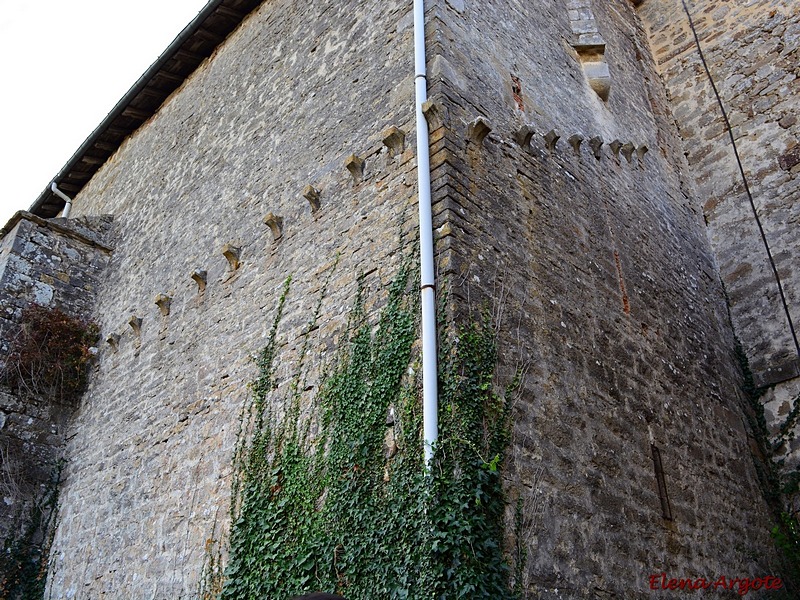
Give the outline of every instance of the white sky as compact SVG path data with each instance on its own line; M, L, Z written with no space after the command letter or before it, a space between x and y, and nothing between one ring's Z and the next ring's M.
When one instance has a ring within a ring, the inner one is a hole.
M24 0L0 0L0 183L0 228L19 209L27 210L56 174L116 103L205 5L207 0L41 0L35 3Z

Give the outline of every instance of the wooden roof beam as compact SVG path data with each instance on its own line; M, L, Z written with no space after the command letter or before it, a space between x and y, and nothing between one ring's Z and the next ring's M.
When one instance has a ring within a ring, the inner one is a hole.
M86 154L81 157L81 162L91 166L100 165L104 164L108 159L108 156L97 157Z
M198 53L187 50L183 48L179 48L172 57L181 60L186 60L198 62L198 63L202 61L206 56Z
M95 141L91 147L105 153L108 157L119 148L119 144L113 144L99 141Z
M111 126L105 129L105 133L117 137L125 137L130 134L133 130L129 128L125 128L111 127Z
M75 185L79 185L82 187L94 174L98 169L94 167L87 171L80 171L74 170L69 173L66 178L63 182L78 181Z
M162 68L153 78L159 78L164 79L172 83L178 84L182 84L186 80L186 76L172 73Z
M242 12L236 10L226 6L222 5L217 7L216 12L221 15L229 17L238 21L241 21L244 15Z
M58 184L60 189L66 193L72 195L80 192L83 186L70 183L65 180Z
M146 111L135 108L129 105L123 110L122 115L136 119L144 121L154 114L150 111Z
M174 88L170 88L170 92L165 93L164 89L160 89L154 85L152 83L141 90L136 97L131 103L145 102L144 98L151 98L156 100L159 107L162 104L164 100ZM182 81L185 81L185 76Z
M211 42L216 46L220 44L225 39L224 36L218 34L206 28L201 28L196 31L194 35L202 38L207 40Z

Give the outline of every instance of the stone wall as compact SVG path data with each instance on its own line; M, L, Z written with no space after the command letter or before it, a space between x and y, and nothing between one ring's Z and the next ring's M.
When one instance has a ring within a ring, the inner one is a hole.
M501 319L501 380L508 381L517 367L526 371L515 415L515 472L508 485L527 508L519 541L530 551L523 582L529 598L652 597L649 575L665 572L676 577L761 576L778 569L769 534L772 519L762 495L749 445L750 438L723 292L693 187L682 175L686 165L640 21L628 0L593 2L594 25L603 37L610 82L607 102L593 86L573 45L574 25L568 2L540 3L534 12L526 2L447 2L435 13L435 49L430 82L434 99L447 119L432 135L437 225L445 234L442 268L453 287L452 311L478 311L486 300Z
M23 534L29 526L32 506L45 499L54 484L58 462L62 458L65 435L72 410L70 406L54 403L46 399L15 393L4 387L0 387L0 471L0 538L3 542Z
M681 137L725 286L734 327L747 355L757 386L770 386L764 399L770 432L775 437L798 397L800 362L773 270L748 198L724 118L705 69L684 8L678 0L646 0L638 10L649 31L653 53L667 87ZM795 0L751 0L736 2L693 0L687 3L704 57L728 119L755 208L775 262L795 330L800 324L800 273L796 267L799 248L797 230L800 219L800 149L798 47L800 40L800 4ZM780 454L786 466L796 467L800 459L800 444L795 431L793 440L783 445Z
M279 334L278 379L285 386L296 368L295 359L325 279L334 270L310 347L307 399L315 394L319 369L330 360L355 298L358 274L363 272L374 310L374 294L393 277L405 252L412 252L417 226L414 173L412 22L409 4L390 0L361 2L357 10L347 2L282 0L263 4L138 133L131 137L75 200L73 215L113 213L119 233L105 283L99 291L96 316L105 338L97 372L74 420L65 471L61 515L51 560L50 588L55 598L174 598L196 596L207 539L223 540L227 528L232 462L241 409L256 371L251 358L265 343L285 279L293 277ZM268 215L282 219L279 240L263 218ZM171 298L168 314L163 314L154 301L159 294ZM383 141L392 125L409 135L399 147L397 134ZM238 267L234 269L222 252L238 248ZM196 270L206 272L203 292L191 276Z
M10 340L24 308L32 303L62 308L72 316L85 321L91 314L93 307L93 294L110 253L107 240L112 222L110 216L75 220L55 219L45 220L26 212L18 212L0 232L0 296L3 308L0 312L0 360L6 354Z
M649 597L648 576L665 571L678 577L761 576L773 572L768 513L756 480L724 299L691 182L683 179L683 151L640 24L628 0L592 2L593 25L605 43L602 62L608 69L607 101L592 83L593 72L576 48L568 0L544 1L535 11L522 1L448 0L428 9L431 148L440 288L450 290L449 313L460 320L489 301L500 323L500 381L508 381L519 366L526 370L515 414L514 469L507 486L527 509L519 542L530 550L523 581L529 597ZM74 215L113 214L118 234L95 312L105 340L99 366L71 428L60 522L54 541L49 586L54 598L174 598L195 596L208 539L224 539L238 416L255 370L250 358L264 344L285 278L293 278L279 334L278 380L287 386L304 336L312 336L306 399L315 392L318 371L331 357L351 307L359 271L373 291L391 279L416 230L411 9L409 2L369 0L358 4L279 0L264 4L108 162L74 201ZM316 330L305 331L325 280L335 268ZM404 149L387 132L392 125L407 134ZM660 454L663 477L657 476L653 457Z
M8 593L10 559L19 558L18 552L34 552L45 541L46 533L36 522L34 505L40 507L52 492L64 446L69 419L74 407L51 394L52 390L37 386L37 377L26 377L23 384L9 390L4 384L18 379L4 370L14 368L4 360L17 337L25 309L33 304L62 310L71 317L87 321L92 314L94 294L110 253L108 242L111 218L61 219L43 220L29 213L18 212L0 232L0 342L0 489L0 539L7 545L13 540L24 540L24 548L3 557L0 589Z

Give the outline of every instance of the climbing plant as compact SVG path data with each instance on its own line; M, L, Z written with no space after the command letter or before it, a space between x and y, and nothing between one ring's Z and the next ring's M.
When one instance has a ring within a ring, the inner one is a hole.
M11 339L0 370L0 382L27 400L32 399L49 404L74 406L85 386L88 367L93 354L92 347L99 335L96 325L72 317L59 309L32 304L22 311L17 330ZM43 463L20 441L5 446L0 467L4 489L12 491L9 504L19 507L11 522L6 539L2 540L2 552L0 556L0 598L19 600L42 599L44 595L49 553L57 514L61 464ZM31 473L50 470L50 479L42 482L39 474L31 478Z
M776 522L770 531L772 537L783 558L783 575L786 588L780 597L795 597L800 585L800 526L797 513L787 512L786 507L794 505L794 499L800 491L800 473L797 469L783 474L779 468L783 464L777 457L778 450L789 438L797 423L800 412L800 395L792 401L792 407L784 421L778 427L777 437L771 439L761 399L766 389L757 387L745 353L741 344L737 338L735 345L735 356L740 366L743 377L742 389L751 409L745 413L757 445L762 455L761 459L754 457L754 463L764 496L771 508Z
M92 357L92 347L99 337L96 324L84 322L65 313L57 308L32 304L23 310L17 331L11 342L0 376L0 380L11 387L50 401L73 403L78 399L86 382L87 368Z
M303 401L304 365L310 333L316 329L324 290L308 324L292 380L279 389L275 378L277 335L291 281L285 284L266 345L257 357L258 375L251 386L251 398L244 410L235 460L229 554L219 597L226 599L283 599L314 590L342 593L349 599L514 598L509 586L509 569L502 549L505 502L501 476L509 434L509 390L500 395L492 382L496 357L493 327L486 316L465 327L450 326L443 336L440 353L440 437L430 469L424 467L415 347L418 325L416 295L408 290L415 272L407 261L391 284L377 322L371 322L365 308L366 288L361 278L347 328L335 362L327 367L314 402Z
M786 570L794 585L800 585L800 523L797 510L792 511L782 510L776 523L771 530L771 534L778 548L782 553L787 565ZM791 408L788 414L778 428L777 436L772 440L769 454L771 461L793 434L800 416L800 394L791 401ZM797 498L800 493L800 468L796 467L792 471L777 473L776 478L779 488L777 492L783 501L783 507L797 507ZM778 466L783 467L783 462L779 461Z
M59 463L52 473L51 479L45 487L41 496L31 503L24 503L25 514L14 520L22 525L20 530L12 533L2 543L0 554L0 598L8 600L40 600L44 599L49 553L55 531L54 526L58 511L58 496L62 464Z

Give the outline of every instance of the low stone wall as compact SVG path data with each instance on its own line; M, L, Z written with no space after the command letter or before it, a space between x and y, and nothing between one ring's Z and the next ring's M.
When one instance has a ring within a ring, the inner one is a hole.
M23 332L26 309L31 306L58 309L77 322L85 322L90 318L99 278L109 259L111 250L104 242L110 232L112 220L108 218L58 219L45 220L25 212L18 212L0 232L0 304L3 308L0 314L0 538L4 545L0 592L9 593L16 581L22 585L32 584L30 573L19 570L36 558L46 543L63 455L67 428L75 407L51 386L42 385L39 373L26 371L22 378L14 371L19 365L9 358ZM14 383L13 390L3 384Z
M96 217L76 219L52 219L46 220L21 210L0 231L0 342L0 361L7 352L9 342L25 307L31 304L62 308L70 315L83 321L90 317L100 275L108 262L111 250L106 241L113 222L112 217Z

